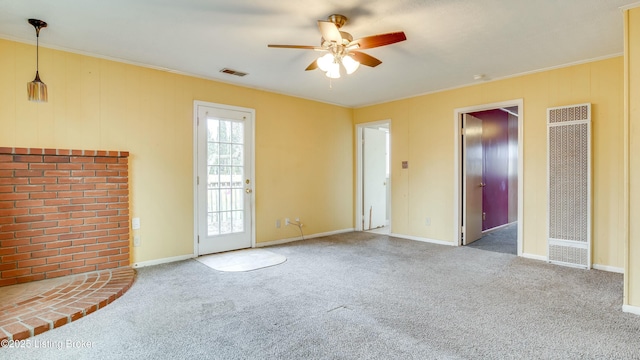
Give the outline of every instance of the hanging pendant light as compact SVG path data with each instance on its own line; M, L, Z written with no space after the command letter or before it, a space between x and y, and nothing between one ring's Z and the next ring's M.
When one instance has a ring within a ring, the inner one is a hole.
M35 28L37 41L36 48L36 72L35 79L27 84L28 94L28 100L38 102L48 102L48 97L47 86L41 80L39 76L39 33L41 28L47 27L47 23L41 20L35 19L29 19L28 22Z

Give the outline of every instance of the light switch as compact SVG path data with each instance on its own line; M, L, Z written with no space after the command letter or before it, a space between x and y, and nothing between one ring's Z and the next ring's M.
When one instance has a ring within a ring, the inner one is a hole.
M140 218L133 218L132 221L132 228L133 230L137 230L140 229Z

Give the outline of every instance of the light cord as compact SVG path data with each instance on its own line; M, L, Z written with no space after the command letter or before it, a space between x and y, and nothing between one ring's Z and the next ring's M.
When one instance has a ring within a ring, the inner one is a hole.
M304 239L304 234L302 228L303 224L300 222L295 222L289 221L290 226L291 225L294 225L298 227L301 233L301 237L303 241Z

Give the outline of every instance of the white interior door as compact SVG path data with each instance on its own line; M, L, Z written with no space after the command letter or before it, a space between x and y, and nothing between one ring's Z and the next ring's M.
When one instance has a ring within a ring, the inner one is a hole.
M482 234L482 192L484 185L482 182L483 175L482 168L483 155L482 144L482 121L474 116L467 114L463 114L463 180L463 245L469 244L481 238Z
M363 215L364 223L363 229L367 230L385 226L387 209L386 199L387 195L386 150L387 133L382 130L371 128L363 128Z
M252 208L253 185L253 112L222 106L197 105L197 142L197 209L198 255L252 247L253 234Z

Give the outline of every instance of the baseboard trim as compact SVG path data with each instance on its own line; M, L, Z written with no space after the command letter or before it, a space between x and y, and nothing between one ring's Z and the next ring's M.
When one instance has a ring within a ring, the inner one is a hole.
M133 264L133 268L139 268L163 264L191 259L197 257L193 254L188 254L190 255L184 255L172 257L139 262Z
M622 307L622 311L628 313L634 314L636 315L640 315L640 307L628 305L623 305Z
M449 242L445 241L426 238L413 236L394 233L392 233L388 236L399 238L416 241L429 243L441 245L451 246L455 246L454 242Z
M265 247L284 244L297 241L303 240L302 236L297 236L299 237L287 238L278 240L263 242L259 242L255 244L256 249L257 248L261 247ZM318 233L304 236L304 240L307 240L322 237L341 234L356 231L352 228L348 228L350 229L345 229L327 232L322 233Z
M595 264L592 265L593 269L598 270L616 273L619 273L624 274L624 268L615 267L611 266Z
M521 257L529 259L537 260L542 261L548 261L547 257L545 256L538 255L526 253L522 253Z

